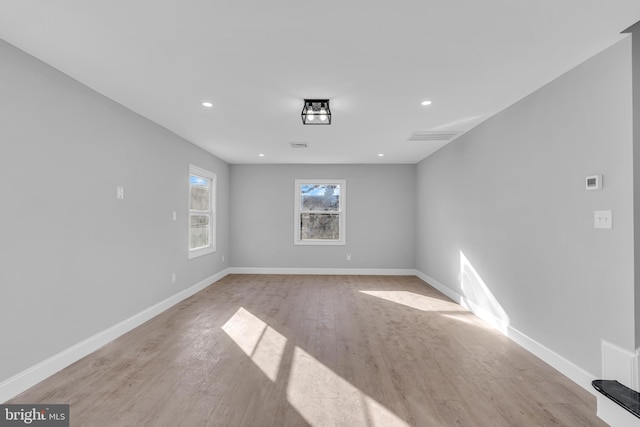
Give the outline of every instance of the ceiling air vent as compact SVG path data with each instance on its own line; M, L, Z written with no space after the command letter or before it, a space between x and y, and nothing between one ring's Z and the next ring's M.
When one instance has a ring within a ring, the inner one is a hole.
M291 148L298 149L304 149L308 148L308 143L304 142L291 142L290 144Z
M460 135L463 132L455 131L444 132L440 131L415 131L408 137L407 141L411 142L415 142L450 141Z

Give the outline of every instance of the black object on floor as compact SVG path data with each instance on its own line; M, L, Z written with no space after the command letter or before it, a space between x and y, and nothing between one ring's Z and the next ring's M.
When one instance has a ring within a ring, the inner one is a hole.
M640 419L640 393L637 392L614 380L592 380L592 386L598 391Z

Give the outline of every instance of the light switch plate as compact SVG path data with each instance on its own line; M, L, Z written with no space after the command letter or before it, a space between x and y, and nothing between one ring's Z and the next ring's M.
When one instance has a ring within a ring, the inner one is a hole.
M604 210L602 211L594 211L594 228L605 229L612 229L612 210Z

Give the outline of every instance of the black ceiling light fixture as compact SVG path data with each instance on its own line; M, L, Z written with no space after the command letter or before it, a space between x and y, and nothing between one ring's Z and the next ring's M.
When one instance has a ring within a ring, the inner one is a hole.
M304 125L331 125L331 112L329 106L329 99L304 99L304 106L301 115L302 121Z

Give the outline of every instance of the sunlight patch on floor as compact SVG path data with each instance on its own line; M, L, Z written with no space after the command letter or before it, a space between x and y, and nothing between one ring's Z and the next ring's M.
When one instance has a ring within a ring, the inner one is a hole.
M373 427L404 426L409 425L382 405L339 376L301 348L295 346L287 393L287 399L306 421L313 426L369 426Z
M225 332L262 371L271 381L276 382L278 371L287 340L285 337L248 311L241 307L222 327Z
M448 301L419 294L407 291L384 291L360 290L359 292L385 300L423 311L463 311L463 309L455 303Z
M444 317L476 326L481 327L489 328L486 323L479 320L479 318L469 311L465 310L459 314L442 314Z

